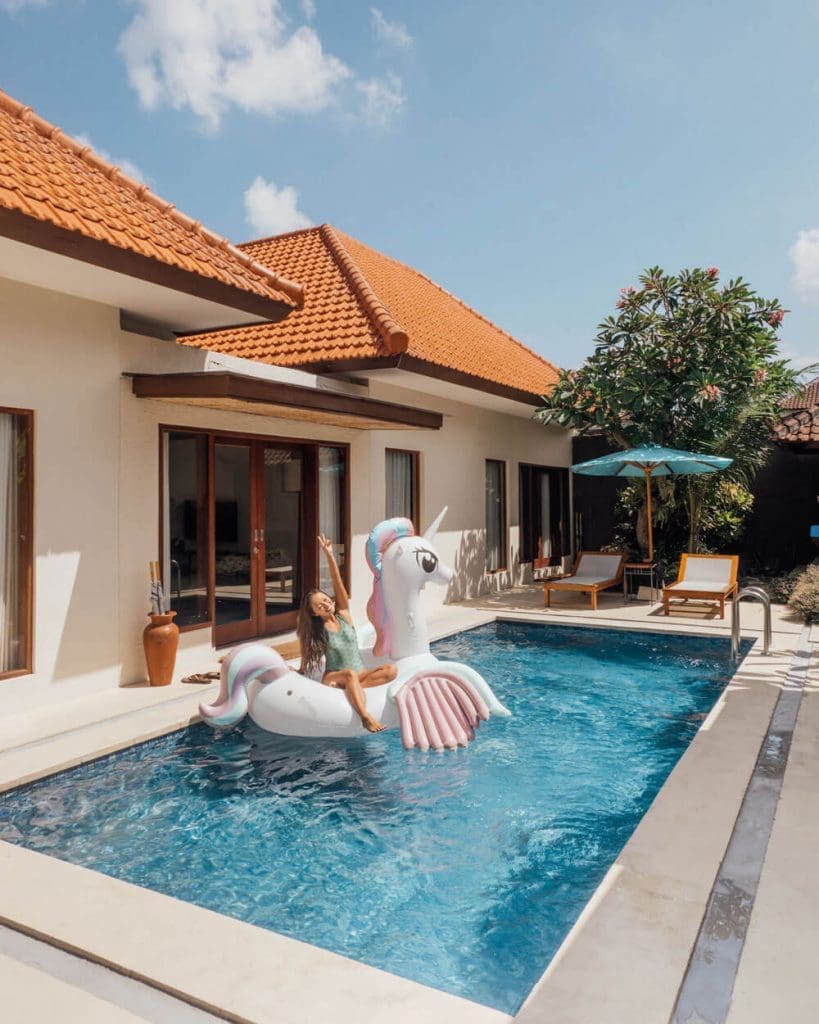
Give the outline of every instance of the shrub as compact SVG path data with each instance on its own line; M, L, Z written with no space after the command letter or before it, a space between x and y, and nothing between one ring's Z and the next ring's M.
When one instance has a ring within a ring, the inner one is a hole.
M782 604L787 604L799 579L805 571L806 566L799 566L786 573L773 577L766 583L766 587L772 602Z
M807 567L799 578L788 602L788 607L802 616L807 624L819 620L819 565L812 564Z

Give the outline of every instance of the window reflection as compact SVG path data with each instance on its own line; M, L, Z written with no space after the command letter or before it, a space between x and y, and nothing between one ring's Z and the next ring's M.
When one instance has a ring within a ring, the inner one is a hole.
M168 532L166 539L165 586L171 609L177 612L176 623L181 626L209 622L207 555L208 532L207 469L207 439L205 435L171 432L166 434L166 528Z

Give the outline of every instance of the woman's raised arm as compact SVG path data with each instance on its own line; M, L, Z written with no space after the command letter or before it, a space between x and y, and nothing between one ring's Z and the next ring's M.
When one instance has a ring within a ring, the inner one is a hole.
M340 612L347 612L349 608L349 596L344 585L338 565L333 552L333 542L323 534L319 534L318 539L319 544L326 557L332 582L336 606L336 610Z

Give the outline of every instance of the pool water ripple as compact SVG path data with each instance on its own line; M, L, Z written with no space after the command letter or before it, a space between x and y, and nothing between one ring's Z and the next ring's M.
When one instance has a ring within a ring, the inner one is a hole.
M272 736L249 724L217 736L204 724L0 796L0 837L306 941L510 1013L519 1007L710 709L730 675L727 644L690 637L497 623L440 642L434 647L439 656L470 663L485 675L514 717L486 722L467 750L441 756L404 751L395 732L353 741L304 741Z

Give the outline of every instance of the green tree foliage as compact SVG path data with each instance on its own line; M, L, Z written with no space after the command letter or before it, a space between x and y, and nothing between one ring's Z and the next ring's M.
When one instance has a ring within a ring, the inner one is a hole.
M599 324L595 351L578 370L564 371L537 415L545 423L554 423L583 432L597 427L615 447L624 448L654 443L674 448L728 456L736 461L725 474L736 486L736 508L731 512L729 496L713 476L687 477L661 489L658 520L673 520L684 509L689 524L688 550L698 551L703 528L714 518L738 527L749 509L748 486L767 456L772 428L784 397L795 390L797 375L778 355L777 330L786 314L777 300L760 298L740 277L721 286L718 268L683 270L675 278L656 266L641 274L638 286L621 289L616 313Z

